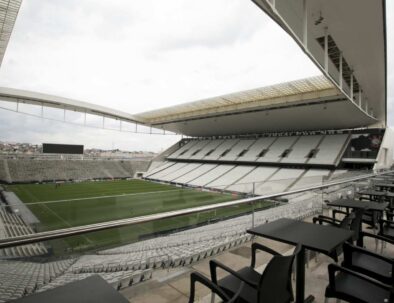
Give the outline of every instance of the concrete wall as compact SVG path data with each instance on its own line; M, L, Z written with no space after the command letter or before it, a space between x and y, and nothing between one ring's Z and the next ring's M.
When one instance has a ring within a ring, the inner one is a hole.
M394 129L392 128L386 128L382 143L376 160L377 160L376 164L374 166L374 170L388 169L389 168L393 166L394 162Z

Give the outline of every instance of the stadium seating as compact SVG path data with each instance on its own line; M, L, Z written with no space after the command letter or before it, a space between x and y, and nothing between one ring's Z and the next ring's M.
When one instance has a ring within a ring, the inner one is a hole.
M248 174L237 181L237 183L229 186L226 190L248 193L253 193L254 191L254 186L258 185L263 183L276 173L281 168L273 167L267 167L259 166L261 167L257 167Z
M166 158L170 160L192 160L224 162L245 162L295 164L324 165L336 166L349 141L350 134L335 134L325 135L320 135L286 136L254 138L224 139L209 139L193 140L189 141L169 156Z
M252 171L252 170L256 168L253 166L249 166L239 165L230 170L218 178L211 182L206 185L208 187L221 189L225 189L229 186L235 183L240 179Z
M218 165L212 164L202 164L202 165L193 170L192 170L178 178L173 180L173 182L177 183L186 184L190 183L190 182L208 172L216 167Z
M350 139L350 134L344 134L342 135L326 135L323 140L318 147L319 150L315 157L310 159L307 163L310 164L335 165L336 165L340 159L341 153L342 155Z
M187 165L187 163L174 163L176 164L166 167L165 169L159 170L156 173L150 174L148 171L147 175L149 175L149 179L153 179L153 180L157 179L161 179L183 167Z
M120 161L112 160L51 160L29 159L0 159L0 181L9 183L18 182L36 182L60 180L81 180L102 179L125 178L133 177L136 171L145 171L149 165L149 161L128 161L124 160Z
M209 155L215 150L223 143L223 140L206 140L204 141L209 141L199 152L191 156L190 159L202 160L203 159L207 156Z
M0 212L0 235L1 239L14 237L26 235L34 233L33 229L21 219L17 214L11 213L6 210L4 205L1 205ZM48 253L44 245L40 244L32 244L28 245L18 246L14 247L5 249L0 251L0 256L9 257L26 257L44 255Z
M215 149L208 155L204 157L204 160L217 160L226 156L237 143L238 143L239 139L228 139L226 140L225 140Z
M204 147L212 141L209 140L198 140L196 143L183 153L182 153L176 158L179 159L190 159L194 156L198 154L200 154L201 150L203 150Z
M244 139L246 140L241 140L236 143L226 155L220 158L221 160L228 161L234 161L238 159L242 154L247 152L250 146L257 140L253 139L250 139L252 140Z
M309 186L318 185L323 183L323 181L328 180L328 179L330 175L331 171L326 169L310 169L293 185L292 189L297 189L304 188Z
M65 260L44 263L40 262L13 261L9 260L0 260L0 302L4 302L9 300L16 299L24 295L32 293L65 272L75 261L75 259L67 259Z
M173 153L166 158L170 159L175 159L182 154L185 153L194 145L198 143L198 140L191 140L189 141L183 145Z
M0 159L0 181L3 181L7 183L11 183L12 181L9 170L7 160L3 159Z
M235 167L234 165L219 165L214 168L206 173L188 183L195 186L204 186L215 180L219 178L227 172Z
M255 186L255 194L260 195L283 192L291 189L292 187L297 181L305 171L304 169L289 169L283 168L279 170L265 182Z
M271 163L279 163L283 159L281 156L286 150L290 150L293 145L297 141L298 137L292 136L294 137L279 137L273 142L264 156L258 158L256 162ZM290 153L289 158L291 154L292 153Z
M300 136L296 143L292 146L292 150L288 157L284 158L282 158L281 163L303 164L308 162L309 158L307 156L311 151L312 150L317 149L318 145L324 137L321 135L312 135L310 136Z
M192 171L199 168L198 167L202 165L201 163L188 163L179 169L162 177L161 180L166 181L172 181L180 177L181 177L191 171Z
M351 172L341 169L334 170L311 168L290 168L270 166L237 165L221 164L184 163L182 162L166 162L160 167L155 168L156 173L148 172L145 178L147 179L186 185L186 186L203 187L210 189L217 189L226 191L260 195L266 194L270 194L303 187L322 184L322 182L337 178L352 177L361 172Z
M195 187L204 187L208 189L216 189L249 194L267 194L313 185L321 184L325 180L333 179L338 174L343 174L341 169L336 169L349 142L351 134L304 134L306 135L253 137L196 139L186 139L178 143L181 147L173 152L162 165L155 165L153 169L147 172L144 177L151 180L180 184Z
M252 144L244 154L239 156L236 161L239 161L254 162L259 158L265 153L266 153L271 145L277 139L274 137L264 137L256 140L254 144Z
M157 162L157 166L156 164L151 170L151 168L148 170L150 171L145 174L146 177L149 177L175 164L175 162L165 161L167 162Z

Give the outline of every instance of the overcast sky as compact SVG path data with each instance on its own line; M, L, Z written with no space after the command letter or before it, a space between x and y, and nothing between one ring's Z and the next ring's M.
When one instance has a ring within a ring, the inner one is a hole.
M250 1L244 0L173 0L165 1L143 0L29 0L23 2L0 72L0 86L12 87L63 96L102 105L131 113L136 113L228 93L321 74L288 35ZM174 136L142 135L86 128L36 118L0 110L0 141L40 143L44 142L84 144L89 147L160 151L180 139ZM393 109L394 62L390 55L394 47L393 25L394 7L392 1L387 1L389 112ZM389 114L389 123L393 126L394 116Z

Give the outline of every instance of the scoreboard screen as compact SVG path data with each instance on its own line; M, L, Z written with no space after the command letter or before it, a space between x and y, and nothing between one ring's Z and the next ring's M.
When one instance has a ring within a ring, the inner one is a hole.
M84 150L84 146L82 145L77 145L61 144L57 144L43 143L43 153L68 154L83 154Z

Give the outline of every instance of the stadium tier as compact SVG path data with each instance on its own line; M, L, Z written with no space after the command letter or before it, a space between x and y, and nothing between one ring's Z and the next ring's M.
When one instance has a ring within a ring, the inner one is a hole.
M259 195L266 194L319 184L341 174L356 175L360 173L360 169L372 169L376 161L377 153L371 152L363 154L357 151L363 150L370 151L379 150L383 134L380 130L366 130L361 133L356 131L322 133L316 132L304 132L298 135L274 134L265 134L265 136L241 136L229 138L216 138L184 139L177 144L178 148L170 148L171 152L164 152L158 158L165 162L155 164L152 169L145 173L145 179L202 188ZM362 144L358 145L360 137L364 138Z
M113 160L71 160L67 159L61 160L55 160L27 159L26 157L19 159L0 159L0 182L11 183L38 182L49 182L58 181L81 180L105 179L126 178L132 178L137 171L145 171L149 165L150 161L121 160L123 161Z
M250 139L211 139L191 140L186 143L181 143L183 146L167 157L168 160L198 160L218 162L238 162L296 164L322 165L337 166L339 159L344 152L350 141L351 134L337 134L335 135L318 135L267 137L252 140Z

